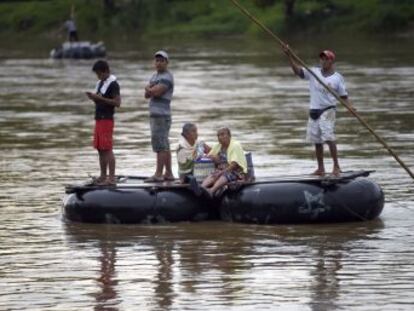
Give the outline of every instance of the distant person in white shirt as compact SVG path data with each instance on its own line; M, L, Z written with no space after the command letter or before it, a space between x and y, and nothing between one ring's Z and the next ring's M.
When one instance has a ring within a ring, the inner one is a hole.
M76 25L73 17L70 17L64 24L64 28L66 29L68 34L68 38L69 42L75 42L79 41Z
M329 92L325 88L319 81L304 68L296 63L288 46L286 45L283 50L287 56L294 73L301 78L309 81L310 97L310 106L308 123L307 128L306 140L314 144L317 161L317 168L312 174L321 176L325 175L324 156L323 144L326 143L329 147L330 152L333 162L332 175L339 176L341 171L338 159L335 132L336 105L338 100ZM352 106L348 99L348 95L342 75L335 71L334 65L335 59L335 55L333 51L325 50L319 53L320 67L311 67L312 72L343 99L351 108Z

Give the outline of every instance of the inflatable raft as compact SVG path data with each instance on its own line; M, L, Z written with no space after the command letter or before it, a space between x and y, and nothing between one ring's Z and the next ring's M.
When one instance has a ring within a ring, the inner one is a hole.
M88 59L102 57L106 56L106 49L103 42L93 43L86 41L81 41L77 42L65 42L60 46L56 48L51 50L50 57L56 59L68 58L73 59Z
M63 216L70 221L100 223L162 223L169 222L219 220L238 222L265 224L300 223L337 222L370 220L379 216L384 206L384 195L379 185L367 178L369 171L345 172L339 177L319 177L306 175L288 176L275 179L260 179L253 182L232 184L215 199L204 194L196 195L189 185L176 182L143 183L144 177L120 176L116 186L97 186L90 183L66 186L66 195L63 205Z

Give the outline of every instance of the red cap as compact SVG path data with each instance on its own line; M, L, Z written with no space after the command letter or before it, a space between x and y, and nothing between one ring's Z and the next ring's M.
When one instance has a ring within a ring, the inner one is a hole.
M325 56L326 58L331 60L334 61L335 59L335 53L333 51L329 50L324 50L320 52L319 57Z

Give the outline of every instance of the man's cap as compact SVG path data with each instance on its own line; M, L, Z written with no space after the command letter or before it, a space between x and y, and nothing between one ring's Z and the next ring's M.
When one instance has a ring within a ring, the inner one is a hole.
M160 56L167 60L169 60L169 56L168 56L167 52L163 51L164 50L161 50L157 51L154 55L154 57Z
M334 61L336 57L334 52L330 50L324 50L319 53L319 57L325 56L326 58L331 60Z

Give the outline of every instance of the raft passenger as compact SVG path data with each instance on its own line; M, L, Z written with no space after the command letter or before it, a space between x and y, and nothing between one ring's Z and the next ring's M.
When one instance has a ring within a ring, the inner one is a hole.
M66 20L63 26L66 29L68 37L68 41L71 42L75 42L79 41L78 33L75 21L73 17L71 17L67 20Z
M96 75L98 79L96 86L95 93L89 92L85 92L88 98L95 103L95 124L93 145L97 150L99 155L100 173L100 177L94 182L104 185L116 183L115 176L115 157L113 151L113 141L114 119L115 107L119 108L121 104L120 87L115 76L110 73L108 62L100 60L93 65L92 70ZM107 175L107 170L109 170L109 175Z
M311 174L323 176L325 174L324 157L324 143L328 144L333 163L332 175L340 176L341 171L338 159L335 131L336 106L337 102L336 98L323 87L320 82L296 61L289 47L286 44L283 48L294 74L301 78L309 81L310 99L310 106L306 137L306 141L315 144L315 153L317 161L317 169ZM312 67L311 70L324 84L329 86L333 91L353 109L352 105L349 100L343 76L339 73L335 71L334 63L336 58L334 52L329 50L320 51L319 57L320 67Z
M243 148L240 143L235 140L231 137L231 130L227 127L222 127L217 132L218 143L214 146L208 154L208 157L214 161L216 165L216 170L205 179L202 183L202 187L207 191L210 196L214 196L215 192L226 185L230 182L241 181L246 181L247 171L247 163Z
M179 144L177 149L177 153L178 171L181 184L182 183L188 182L190 177L193 176L194 165L194 161L198 156L198 149L202 149L203 153L208 153L211 149L208 145L203 142L197 141L198 137L198 133L196 125L189 122L184 124L182 128L182 132L179 138Z
M168 54L164 51L160 50L154 54L154 66L156 71L150 79L149 83L145 88L145 98L149 100L150 125L151 133L151 142L153 151L156 153L156 169L154 175L144 181L151 182L174 181L171 165L171 155L169 139L169 133L171 125L171 104L174 88L174 81L172 73L168 70L169 58Z

